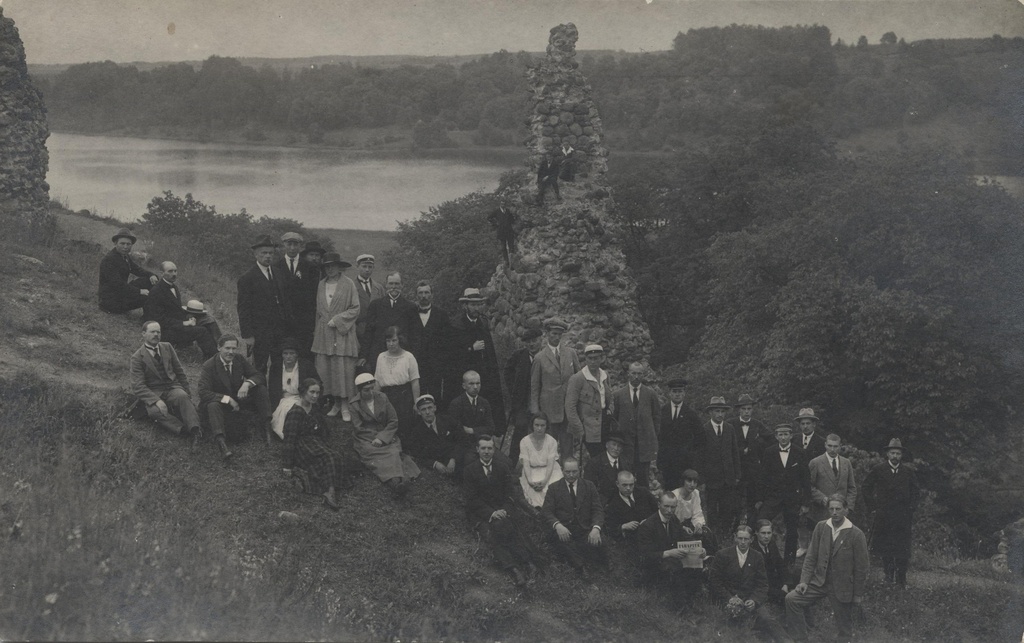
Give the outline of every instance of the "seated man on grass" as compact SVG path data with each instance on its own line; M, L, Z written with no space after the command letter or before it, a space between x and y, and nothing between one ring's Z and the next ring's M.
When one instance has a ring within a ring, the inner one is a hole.
M131 257L131 250L137 239L128 229L120 229L112 238L115 247L101 260L99 271L99 281L98 296L100 309L108 313L119 314L142 308L146 302L151 287L157 283L158 277L151 272L140 267Z
M262 433L269 446L272 414L265 377L241 355L237 354L239 340L234 334L223 334L218 342L218 353L203 364L198 385L201 405L207 421L207 425L218 444L225 461L234 455L227 446L225 432L229 418L236 418L245 410L256 413L254 423L258 433Z
M603 502L592 482L580 478L580 466L577 458L569 457L562 462L563 480L552 483L548 488L540 514L541 523L550 529L550 537L554 548L582 578L588 578L587 563L592 562L607 568L605 543L602 533L605 518Z
M190 389L186 374L172 345L161 341L161 326L155 321L147 321L142 324L143 345L131 356L130 363L131 389L148 416L162 428L176 435L186 428L193 441L193 449L197 446L202 434L197 410L190 396Z
M734 544L719 551L714 557L710 571L710 581L713 600L723 604L730 626L737 627L745 626L749 620L753 618L753 627L778 641L789 640L785 632L775 620L762 609L767 599L768 581L764 559L758 551L751 547L754 537L752 529L746 525L740 525L735 533Z

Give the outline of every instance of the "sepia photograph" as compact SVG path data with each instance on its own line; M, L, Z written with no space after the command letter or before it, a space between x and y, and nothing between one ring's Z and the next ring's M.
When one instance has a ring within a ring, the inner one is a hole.
M1024 0L0 0L0 569L0 641L777 641L979 642L1024 640Z

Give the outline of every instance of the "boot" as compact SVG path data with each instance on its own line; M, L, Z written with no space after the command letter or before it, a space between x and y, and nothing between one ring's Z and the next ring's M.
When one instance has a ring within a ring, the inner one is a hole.
M225 461L229 460L233 455L232 451L231 451L226 443L224 436L217 436L217 442L221 452L222 456Z
M199 447L202 436L202 432L201 427L197 426L191 428L191 448L193 452L197 451Z

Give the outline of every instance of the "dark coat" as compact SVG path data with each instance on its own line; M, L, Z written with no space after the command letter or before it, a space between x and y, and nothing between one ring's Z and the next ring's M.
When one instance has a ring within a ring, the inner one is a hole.
M461 383L463 374L469 370L477 371L481 378L481 395L490 402L494 425L504 428L506 420L500 372L493 340L487 319L481 316L474 321L469 320L466 314L461 311L451 322L451 337L449 363L453 369L450 375L454 387ZM480 351L473 351L471 346L478 340L484 340L484 349Z
M140 267L134 260L119 253L116 249L111 249L100 262L98 291L99 305L101 309L119 312L139 306L132 306L140 297L139 288L129 285L129 277L133 276L139 279L149 279L155 275L151 272Z
M675 515L670 516L668 534L661 520L660 513L656 511L645 519L637 529L636 535L642 570L647 574L656 576L665 571L670 564L663 557L663 552L677 547L677 542L693 540L693 536L687 536Z
M272 264L275 276L281 275L285 282L285 289L289 296L295 320L298 325L298 329L304 332L306 337L311 342L316 316L317 294L317 288L321 279L320 267L300 258L298 262L299 276L294 276L289 269L286 257L282 256ZM307 345L303 350L309 350Z
M561 479L549 485L540 514L541 523L552 530L555 523L559 522L575 534L578 529L588 533L594 526L603 527L605 518L604 504L594 484L588 480L579 479L576 484L576 503L574 508L566 479Z
M387 328L391 326L397 326L408 341L415 325L421 325L418 317L416 304L401 296L392 304L390 297L386 295L381 298L373 300L369 305L369 309L365 321L365 342L360 343L360 355L366 360L368 365L375 365L379 354L386 350L384 334ZM410 350L417 359L418 363L419 356L414 352Z
M777 503L790 507L809 506L811 497L810 486L810 479L807 456L798 445L791 443L789 457L785 469L782 464L778 443L764 450L762 458L760 483L758 487L758 501Z
M618 494L617 481L618 473L623 470L632 472L632 467L621 456L618 461L619 469L614 469L608 460L607 453L603 452L600 456L593 458L588 462L583 476L595 485L600 495L606 502L613 496Z
M672 403L668 402L661 408L661 416L657 468L663 474L664 488L671 490L683 485L682 473L687 469L694 468L697 454L703 448L704 438L700 418L695 411L684 403L681 407L677 419L672 419Z
M180 286L168 284L165 280L161 279L151 289L144 306L144 318L158 322L164 334L173 336L184 331L183 322L187 320L190 315L183 310L181 303L181 291Z
M782 558L774 541L769 543L766 549L758 542L755 535L755 542L751 544L751 549L756 549L763 559L767 576L768 586L769 590L781 591L782 586L789 585L787 577L788 573L787 568Z
M766 602L768 585L765 563L760 553L752 545L748 550L743 568L739 566L738 552L736 546L732 545L717 552L713 560L710 571L710 582L713 600L724 602L737 595L743 601L752 600L759 606Z
M647 488L638 486L634 487L633 498L634 503L631 508L617 491L607 502L605 511L606 515L606 527L610 536L621 539L627 536L621 530L621 525L634 521L641 522L653 513L658 511L657 503ZM637 532L633 531L632 535L634 539Z
M268 382L268 391L272 408L276 408L283 396L282 368L271 368L269 373ZM321 379L319 374L311 360L299 358L298 363L298 377L299 383L308 378L312 378L317 380Z
M447 312L433 304L427 324L424 326L420 318L418 307L412 314L413 323L407 331L409 344L407 348L416 357L421 377L421 390L433 388L439 389L441 380L445 376L446 362L450 355L451 323ZM427 390L441 402L441 390ZM447 391L444 396L449 396Z
M491 476L485 476L479 457L466 465L463 475L463 484L465 495L465 507L467 516L474 525L481 522L487 523L494 512L501 509L511 513L517 505L516 496L516 481L507 463L496 459L492 459Z
M695 468L701 476L705 485L711 489L716 489L735 486L741 475L741 470L738 440L732 426L723 421L721 438L717 436L710 420L705 420L701 426L704 443L703 448L699 449L695 461Z
M507 207L500 206L492 211L488 216L488 220L492 227L496 229L500 240L509 237L513 232L513 227L518 218L515 210Z
M531 375L534 360L528 348L524 347L513 352L506 363L504 371L505 382L508 387L511 407L513 411L529 411L531 388Z
M365 334L365 323L368 315L370 302L387 296L383 285L375 281L370 277L370 294L366 292L361 281L357 278L353 279L359 298L360 310L356 325L357 329L357 335L360 345L366 343Z
M825 444L826 440L822 432L816 430L812 435L810 443L807 447L803 447L803 433L797 432L793 438L793 443L802 448L807 456L808 462L821 455L826 452Z
M731 425L736 434L740 452L741 464L745 477L748 471L756 477L758 473L758 467L765 449L775 443L774 435L763 422L752 418L747 422L743 422L738 417L726 421ZM746 437L742 434L744 425L748 426Z
M491 407L488 400L481 395L477 395L477 405L472 405L467 394L463 393L449 403L447 414L457 425L461 441L468 443L471 447L475 447L474 438L468 434L460 427L468 427L474 429L474 435L488 434L494 436L495 430Z
M294 318L290 299L286 287L288 283L287 278L281 274L272 266L271 271L274 278L271 282L264 275L260 267L254 264L237 282L237 310L240 334L244 338L275 338L280 339L294 332Z
M266 385L265 377L261 374L243 356L235 354L232 364L232 371L230 376L224 367L219 354L207 360L201 367L198 389L201 404L205 405L214 402L220 402L223 396L236 397L239 389L244 381L249 379L255 386Z
M862 494L863 502L867 509L874 512L871 529L873 550L885 556L894 556L908 561L911 552L913 515L920 497L920 489L915 470L912 465L901 463L894 475L888 462L883 462L874 468L865 479Z
M416 415L409 421L399 427L399 434L405 452L415 459L422 468L431 469L436 461L446 466L450 460L457 459L461 450L459 446L464 432L454 420L444 415L437 415L435 421L437 433L427 425L420 416Z
M658 450L658 436L660 432L661 416L660 403L656 394L650 386L640 385L638 395L638 404L634 407L631 397L631 388L628 383L612 393L612 416L617 422L618 431L625 437L627 443L622 454L630 461L649 462L655 460Z

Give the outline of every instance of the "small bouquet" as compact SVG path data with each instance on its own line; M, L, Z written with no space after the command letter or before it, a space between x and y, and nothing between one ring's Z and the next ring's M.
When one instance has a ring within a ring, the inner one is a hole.
M747 612L743 600L735 596L730 598L724 608L731 618L735 619L743 617Z

